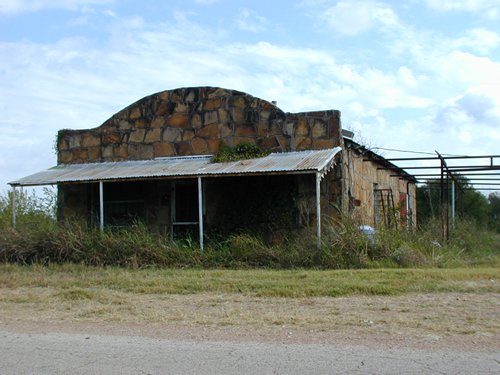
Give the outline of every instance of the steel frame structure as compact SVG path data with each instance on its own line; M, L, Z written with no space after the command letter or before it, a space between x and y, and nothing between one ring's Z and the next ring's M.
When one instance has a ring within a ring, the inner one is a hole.
M455 213L456 187L462 194L462 216L463 214L463 193L467 190L492 191L500 191L500 165L495 163L500 159L500 155L453 156L445 156L436 151L436 156L432 157L417 157L387 158L386 160L390 162L413 162L420 161L435 165L419 165L399 166L399 168L387 167L378 167L381 169L428 170L429 173L422 172L413 175L417 182L421 184L434 181L439 182L440 190L441 222L442 238L445 243L450 237L450 220L452 228L455 220ZM487 159L489 163L471 164L470 160L484 160ZM466 164L456 164L457 161L463 161L465 160L470 161ZM472 187L464 186L464 182L469 183ZM489 181L487 182L477 182L479 181ZM390 175L396 177L399 175Z

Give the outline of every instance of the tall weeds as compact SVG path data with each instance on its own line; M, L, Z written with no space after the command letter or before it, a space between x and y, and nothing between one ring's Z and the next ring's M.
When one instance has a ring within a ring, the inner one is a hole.
M19 208L17 230L11 227L8 199L0 200L0 261L25 264L38 263L63 263L67 262L101 266L116 265L135 268L154 266L162 267L253 268L257 267L276 268L323 268L328 269L351 268L398 267L446 267L481 264L500 265L500 235L486 230L471 222L458 222L448 243L441 243L438 222L431 222L417 231L378 230L373 241L362 234L353 220L346 218L329 226L324 232L320 250L316 246L316 236L306 230L282 234L271 238L243 233L230 235L222 239L208 241L208 247L202 252L196 242L188 238L180 241L172 241L167 237L154 234L144 225L139 223L127 229L114 230L108 229L102 232L97 229L90 229L83 223L57 222L49 211L30 206L29 196Z

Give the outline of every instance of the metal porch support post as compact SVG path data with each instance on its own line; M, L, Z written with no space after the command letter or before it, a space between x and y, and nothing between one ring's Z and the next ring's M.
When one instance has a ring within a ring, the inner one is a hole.
M414 226L413 219L413 209L411 196L410 189L410 181L407 181L407 185L406 187L407 193L406 198L407 216L407 220L408 230L411 231L413 230L413 224Z
M406 188L405 206L406 212L406 229L407 231L411 230L411 222L410 203L410 198L409 181L407 181Z
M448 169L446 165L447 171L446 178L445 199L446 206L445 204L446 214L445 216L446 220L446 241L448 241L450 237L450 175Z
M99 226L101 233L104 229L104 206L103 187L103 182L101 181L99 181Z
M316 205L317 227L317 247L319 251L321 248L321 175L318 171L316 174Z
M12 223L13 229L16 229L16 219L17 221L16 214L17 209L16 206L16 187L14 186L12 186L12 194L11 198L12 212Z
M202 182L202 178L198 176L198 204L199 226L199 243L201 251L205 250L204 249L204 243L203 216L203 199Z

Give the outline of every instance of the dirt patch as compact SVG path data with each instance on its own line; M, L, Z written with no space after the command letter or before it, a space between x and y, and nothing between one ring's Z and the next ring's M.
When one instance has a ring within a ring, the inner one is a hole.
M495 293L456 293L408 294L401 296L369 296L301 298L273 298L251 297L238 294L205 294L183 295L131 294L98 290L74 290L63 292L49 288L32 288L0 289L0 328L19 331L39 331L84 332L90 334L112 334L196 340L246 341L320 343L343 343L392 347L409 346L430 348L447 347L468 350L500 350L500 295Z

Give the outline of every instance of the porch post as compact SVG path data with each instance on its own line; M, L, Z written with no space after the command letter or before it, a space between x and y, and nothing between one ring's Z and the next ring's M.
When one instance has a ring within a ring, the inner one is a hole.
M319 251L321 247L321 193L320 189L321 183L321 175L318 171L318 173L316 173L316 206L317 228L317 247Z
M104 229L104 208L103 189L103 182L101 181L99 181L99 226L101 233Z
M12 223L13 229L16 229L16 209L17 211L16 204L16 187L14 186L12 186L12 194L11 198L12 212Z
M198 200L199 230L199 243L201 251L205 250L204 249L204 245L203 216L203 198L202 185L202 181L201 177L198 177Z

